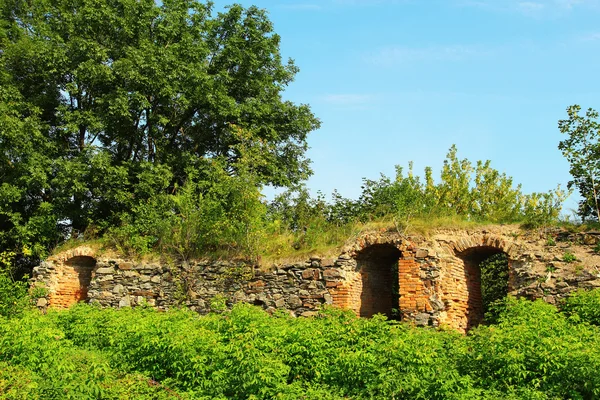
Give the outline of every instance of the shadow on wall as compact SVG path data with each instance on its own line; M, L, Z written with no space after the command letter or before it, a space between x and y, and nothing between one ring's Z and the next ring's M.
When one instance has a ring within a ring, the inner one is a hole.
M483 246L470 248L456 255L464 262L464 275L466 283L467 295L467 306L466 310L467 324L467 331L484 322L484 315L489 309L490 304L495 301L504 298L508 293L508 277L509 263L507 255L501 250L494 247Z
M362 286L360 293L360 303L358 309L359 317L371 317L378 313L384 314L390 319L401 319L399 307L399 289L398 262L402 255L401 251L392 245L388 244L377 244L368 247L361 251L357 256L356 260Z
M88 290L92 277L92 273L96 263L96 259L88 256L76 256L65 261L63 273L58 282L54 303L64 307L68 307L75 303L87 300Z

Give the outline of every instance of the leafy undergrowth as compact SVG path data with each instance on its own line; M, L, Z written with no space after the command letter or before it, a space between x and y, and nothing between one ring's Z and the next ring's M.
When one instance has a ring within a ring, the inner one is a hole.
M78 305L67 311L52 311L45 315L29 311L19 317L0 319L0 397L4 399L365 399L590 399L600 397L600 329L578 316L576 304L568 317L549 304L508 299L496 325L479 327L466 336L445 330L418 329L406 324L390 323L382 317L359 319L347 312L328 310L315 318L292 318L281 313L271 316L254 306L238 305L229 313L201 317L187 310L175 310L163 313L148 309L101 310L87 305Z

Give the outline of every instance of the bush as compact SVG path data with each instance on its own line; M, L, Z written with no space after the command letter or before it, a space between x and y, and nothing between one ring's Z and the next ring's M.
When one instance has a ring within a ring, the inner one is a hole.
M593 398L600 396L600 378L597 373L600 368L600 332L596 327L575 323L564 316L553 306L540 301L533 302L509 298L505 304L504 310L499 317L497 325L477 327L467 339L467 348L462 363L462 372L468 372L481 386L501 391L525 389L545 394L546 398L572 398L576 399Z
M28 398L245 399L474 399L590 399L600 397L600 378L596 375L600 365L600 330L596 327L567 317L549 304L507 298L496 325L476 327L467 337L453 332L414 328L407 324L387 321L383 316L361 319L346 311L326 310L315 318L292 318L283 312L270 316L258 307L238 304L229 312L201 317L186 309L161 313L151 309L103 309L81 304L60 312L50 311L46 316L30 311L11 321L0 317L0 390Z
M593 325L600 326L600 289L595 289L590 291L580 290L575 292L565 299L561 305L563 312L570 316L577 317L582 321Z
M11 252L2 252L0 255L0 316L9 317L13 317L17 316L27 308L30 303L30 298L28 294L28 285L26 281L27 275L21 280L15 278L14 264L15 254Z

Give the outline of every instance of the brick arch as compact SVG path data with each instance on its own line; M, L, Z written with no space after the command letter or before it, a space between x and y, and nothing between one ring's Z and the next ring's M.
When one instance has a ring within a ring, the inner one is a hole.
M509 253L513 246L511 242L500 236L492 235L472 235L468 236L463 236L447 243L448 245L455 254L460 254L470 249L483 248L490 248L495 249L501 252Z
M49 286L48 305L59 308L66 308L78 302L86 301L88 290L96 264L96 251L89 247L84 246L65 251L48 258L46 262L54 265L53 276L49 277Z
M378 313L383 314L390 318L399 318L399 297L400 293L398 264L403 255L397 246L389 243L373 243L363 249L355 255L358 278L355 282L353 290L354 294L354 309L360 317L370 317Z
M482 296L482 288L480 263L488 258L501 252L508 256L508 273L511 269L510 265L516 254L513 243L500 236L475 235L466 237L461 237L448 243L448 247L451 249L454 261L448 263L446 278L442 280L442 291L447 299L447 314L450 325L466 331L482 322L484 315L484 306ZM506 282L509 287L511 282Z
M96 250L90 247L86 246L80 246L75 248L64 251L56 254L50 257L46 260L47 262L58 263L63 263L72 258L80 256L84 256L89 257L96 258Z

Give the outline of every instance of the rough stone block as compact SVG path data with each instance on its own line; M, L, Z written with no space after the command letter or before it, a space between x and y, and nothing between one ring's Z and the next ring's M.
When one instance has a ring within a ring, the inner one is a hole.
M275 307L278 308L284 308L286 303L285 304L285 300L281 298L275 301Z
M314 270L312 269L307 269L303 271L301 275L303 279L313 279L314 274Z
M139 273L135 271L124 271L123 273L123 277L130 278L138 277L139 275Z
M294 309L302 306L302 302L298 295L290 295L288 298L288 304L290 308Z
M323 278L327 281L334 280L338 279L342 277L341 272L337 269L332 268L328 269L323 270Z
M114 268L110 267L107 267L103 268L99 268L94 272L99 275L104 274L111 274L114 272Z
M119 302L119 306L120 308L124 307L128 307L131 306L131 302L129 296L124 296Z
M416 252L415 257L418 258L426 258L429 254L428 250L424 249L418 249Z
M119 262L118 268L121 270L131 270L133 267L133 263L129 262L121 262L120 264Z

